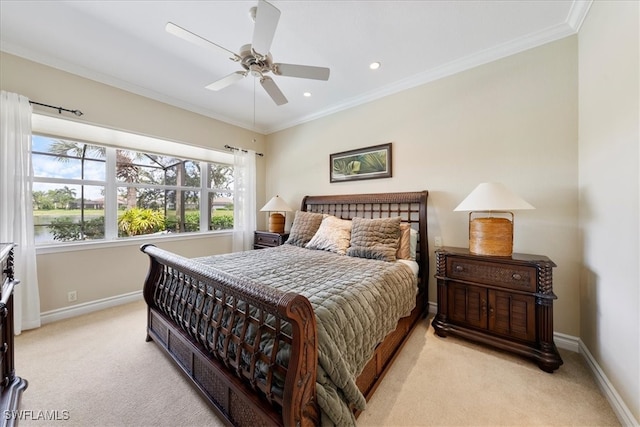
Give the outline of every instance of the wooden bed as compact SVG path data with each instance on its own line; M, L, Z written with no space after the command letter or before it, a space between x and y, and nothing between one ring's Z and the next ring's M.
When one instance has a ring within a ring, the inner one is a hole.
M163 349L218 413L231 425L320 425L320 415L316 395L316 374L318 367L318 350L316 320L311 303L304 296L290 292L285 293L274 288L219 272L213 272L190 260L150 245L143 245L140 249L150 257L150 265L143 292L148 308L147 342L152 340ZM357 378L356 384L367 400L374 392L418 320L427 315L428 306L427 191L415 192L322 196L305 196L300 211L328 214L342 219L399 217L419 233L415 257L420 269L415 307L409 316L400 319L397 328L377 346L374 355ZM250 328L261 331L262 336L273 336L290 347L290 358L286 367L276 360L275 351L263 352L255 340L244 337ZM237 323L235 329L206 314L205 304L216 304ZM201 324L215 325L215 338L223 344L221 349L213 352L206 347ZM269 367L264 381L255 381L256 364ZM284 389L276 391L276 378L284 378ZM250 356L250 362L242 361L241 354ZM228 350L231 346L240 350L233 352Z

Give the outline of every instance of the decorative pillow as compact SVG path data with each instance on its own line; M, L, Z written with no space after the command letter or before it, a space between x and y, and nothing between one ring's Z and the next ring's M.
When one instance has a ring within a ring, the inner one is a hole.
M322 221L324 215L320 213L307 212L301 211L296 211L295 217L290 232L289 238L285 243L297 246L303 247L312 239L319 227Z
M418 237L418 231L412 228L410 230L410 260L416 260L417 245Z
M400 237L397 251L396 256L397 259L410 259L411 252L410 251L411 235L410 231L411 227L409 223L400 223Z
M326 216L322 221L317 231L311 240L306 244L306 248L313 249L330 251L338 254L345 255L350 243L352 223L350 220L343 220L333 216Z
M409 223L401 223L400 226L401 233L400 238L398 249L396 256L397 259L403 259L415 261L416 257L416 251L418 235L418 231L411 227Z
M350 256L382 260L387 261L395 261L400 237L400 229L401 217L374 219L367 219L355 217L352 221L351 243L346 255Z

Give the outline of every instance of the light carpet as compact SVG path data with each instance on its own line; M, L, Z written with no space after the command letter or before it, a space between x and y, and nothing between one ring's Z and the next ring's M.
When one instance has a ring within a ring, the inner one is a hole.
M16 373L30 383L22 396L19 426L213 426L224 425L155 344L145 341L146 307L143 302L137 302L46 325L36 330L26 331L16 338ZM425 319L414 331L402 352L359 418L358 426L607 426L620 425L613 411L600 391L582 357L577 353L561 350L564 365L553 374L545 373L528 360L452 337L443 339L436 336Z

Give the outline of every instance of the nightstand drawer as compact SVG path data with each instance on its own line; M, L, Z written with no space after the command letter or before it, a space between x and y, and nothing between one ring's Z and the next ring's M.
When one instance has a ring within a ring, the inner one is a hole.
M280 236L278 235L259 233L255 233L254 238L254 243L258 245L269 246L276 246L280 245Z
M255 231L254 236L254 249L259 249L279 246L283 244L289 238L289 233L275 233L264 231Z
M493 261L489 262L475 261L452 257L448 257L446 269L447 276L453 279L457 279L471 281L513 289L531 292L536 292L537 277L535 268L510 264L503 264Z

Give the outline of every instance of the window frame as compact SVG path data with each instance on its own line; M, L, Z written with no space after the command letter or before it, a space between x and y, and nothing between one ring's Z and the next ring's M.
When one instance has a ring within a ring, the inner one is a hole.
M32 182L80 186L78 185L104 186L104 203L105 231L103 239L40 243L35 245L39 253L86 249L89 246L106 247L136 244L143 240L152 243L157 241L195 239L217 235L231 234L233 229L217 230L210 230L212 209L208 206L209 194L216 194L222 191L233 194L234 190L224 190L214 187L208 188L209 164L215 164L233 166L233 154L212 149L142 135L34 113L32 117L32 135L58 139L105 147L105 181L71 178L58 178L34 177ZM159 188L173 190L197 191L199 194L200 230L196 231L161 234L152 234L124 237L118 237L118 218L117 189L124 186L133 186L137 188ZM116 178L116 153L118 149L134 151L144 154L170 156L185 161L192 161L200 166L200 186L190 186L162 185L142 183L126 183ZM155 147L150 152L147 147Z

